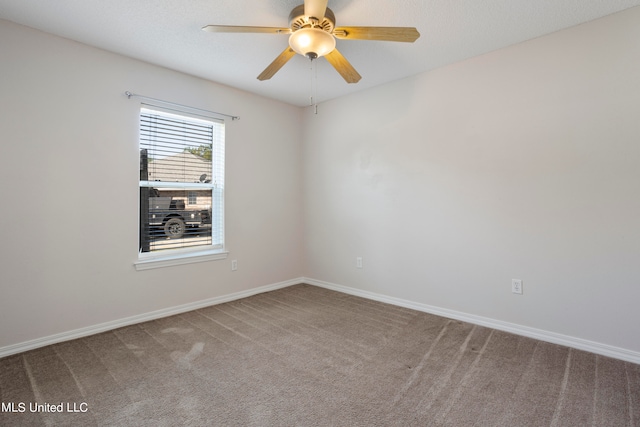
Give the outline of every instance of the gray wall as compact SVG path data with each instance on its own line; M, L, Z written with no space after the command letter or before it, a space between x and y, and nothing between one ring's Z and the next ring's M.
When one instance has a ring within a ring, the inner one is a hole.
M19 26L0 20L0 199L6 215L0 246L1 294L0 348L22 342L277 283L301 276L303 266L300 143L300 109ZM134 270L138 245L138 119L140 102L124 96L126 90L199 108L240 115L242 120L226 124L226 231L229 259L144 271ZM238 259L238 271L231 273L230 259Z
M321 105L317 116L306 110L304 149L307 275L319 281L617 347L640 352L640 308L640 48L640 8L635 8L603 19ZM511 279L523 279L524 295L511 294ZM357 256L363 257L363 269L355 268Z

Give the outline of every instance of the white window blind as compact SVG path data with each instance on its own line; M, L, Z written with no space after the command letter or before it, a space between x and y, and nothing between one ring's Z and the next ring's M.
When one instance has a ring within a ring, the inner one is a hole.
M172 251L179 252L224 248L224 121L202 118L143 107L140 113L140 249L141 254L160 252L164 255Z

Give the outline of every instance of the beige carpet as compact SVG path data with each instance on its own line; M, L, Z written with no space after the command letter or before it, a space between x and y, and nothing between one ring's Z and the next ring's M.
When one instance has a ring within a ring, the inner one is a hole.
M310 286L300 285L60 344L0 359L0 426L50 425L157 426L564 426L640 426L640 366L452 320ZM34 409L61 408L63 412L30 412Z

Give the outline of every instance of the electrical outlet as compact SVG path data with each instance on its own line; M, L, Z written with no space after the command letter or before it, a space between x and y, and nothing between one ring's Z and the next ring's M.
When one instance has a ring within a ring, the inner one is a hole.
M232 271L236 271L238 267L237 260L232 260L231 263L231 269Z
M362 267L363 269L363 262L362 257L357 257L356 260L356 267L361 269Z
M512 293L517 294L523 294L523 287L522 280L520 279L512 279Z

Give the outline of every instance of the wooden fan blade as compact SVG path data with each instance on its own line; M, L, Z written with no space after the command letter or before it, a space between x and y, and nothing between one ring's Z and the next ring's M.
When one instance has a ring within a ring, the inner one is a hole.
M270 79L278 71L296 54L289 46L258 76L258 80L262 81Z
M345 80L348 83L356 83L362 78L359 74L355 69L340 52L336 48L330 53L324 56L328 61L338 72Z
M418 39L420 35L416 28L412 27L339 27L334 29L334 36L340 39L376 40L381 41L412 42Z
M290 28L272 27L248 26L238 26L216 25L209 25L202 27L203 31L211 32L232 33L261 33L284 34L290 34L291 32Z
M317 18L320 22L324 18L327 6L328 0L304 0L304 14L305 16Z

